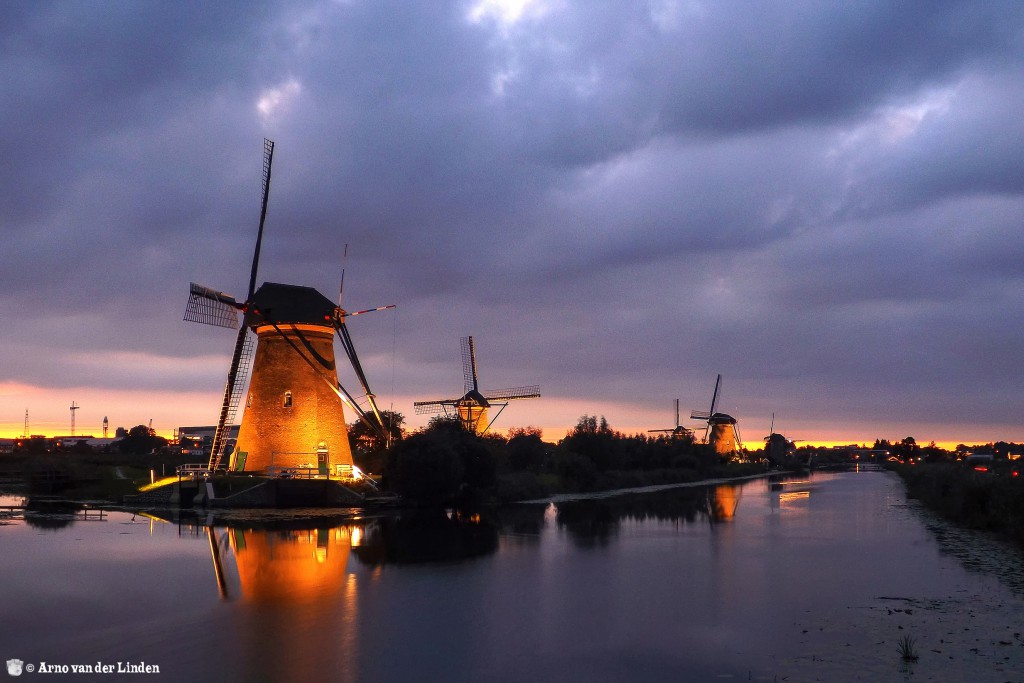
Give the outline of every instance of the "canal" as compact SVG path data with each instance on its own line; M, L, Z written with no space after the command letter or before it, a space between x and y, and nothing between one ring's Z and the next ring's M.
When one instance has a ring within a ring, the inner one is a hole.
M143 666L134 673L46 674L78 680L257 681L1024 681L1024 555L992 538L951 528L906 500L900 480L885 471L857 471L772 482L765 480L523 505L486 515L362 516L357 510L309 511L300 514L237 512L212 518L166 518L122 511L38 510L4 512L0 523L0 657L33 666ZM897 649L901 639L911 638L918 660L906 663ZM2 503L16 506L22 499L7 495Z

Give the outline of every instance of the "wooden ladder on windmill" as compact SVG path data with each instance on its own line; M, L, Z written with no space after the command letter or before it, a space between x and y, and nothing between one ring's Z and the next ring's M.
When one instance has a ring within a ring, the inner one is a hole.
M250 369L254 350L254 335L245 334L242 349L239 358L237 372L234 383L229 392L226 392L222 411L225 416L221 428L225 433L214 439L217 444L216 450L212 452L208 468L212 472L220 467L229 440L227 436L235 419L246 382L244 381Z

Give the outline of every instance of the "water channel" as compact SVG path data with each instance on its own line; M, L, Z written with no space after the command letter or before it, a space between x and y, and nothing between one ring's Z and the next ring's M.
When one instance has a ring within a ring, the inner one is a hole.
M981 535L957 531L907 502L898 478L881 471L823 473L779 484L760 478L741 483L517 506L492 515L363 516L356 510L308 511L302 514L239 512L208 518L163 518L118 510L13 511L0 518L0 657L34 666L137 665L158 666L158 673L52 674L77 680L240 681L1024 681L1024 556L1017 550ZM902 661L897 644L905 635L913 638L918 661Z

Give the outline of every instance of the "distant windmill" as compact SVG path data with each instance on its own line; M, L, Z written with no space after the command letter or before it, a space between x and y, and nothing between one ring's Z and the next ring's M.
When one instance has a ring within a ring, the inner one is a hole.
M414 407L417 414L434 414L457 415L465 429L475 433L483 433L487 431L511 400L540 398L539 386L534 385L491 391L482 394L479 389L474 341L472 335L460 339L464 374L465 393L462 397L414 402ZM500 405L500 409L488 423L487 419L488 409Z
M659 433L670 434L675 438L692 437L692 431L680 425L680 402L678 398L674 400L675 416L675 427L668 429L658 429L648 430L649 433Z
M716 411L722 377L720 373L717 378L710 409L709 411L692 410L690 418L696 420L700 420L706 423L704 443L710 443L717 455L734 455L739 453L743 447L739 432L736 418L730 415Z
M227 428L237 409L252 353L251 329L257 338L249 390L237 441L229 466L232 470L261 471L271 467L298 467L316 460L321 472L328 471L328 464L353 465L342 404L346 404L371 428L377 429L382 421L345 324L346 317L393 307L393 305L347 313L313 288L268 282L256 288L259 258L269 195L274 143L265 139L262 208L246 297L242 302L229 295L192 283L184 320L225 327L238 327L238 311L244 314L235 343L209 461L210 471L223 466ZM338 381L334 352L334 336L337 334L361 385L372 417Z
M768 436L764 437L765 445L764 451L765 457L772 465L781 466L786 466L792 463L793 457L796 450L796 442L774 431L775 414L772 413L770 432Z

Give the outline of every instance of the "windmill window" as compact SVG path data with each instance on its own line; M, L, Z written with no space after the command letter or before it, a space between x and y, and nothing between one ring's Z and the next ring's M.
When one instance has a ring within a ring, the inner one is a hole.
M283 407L288 408L292 407L292 392L286 391L283 398Z
M250 391L247 396L246 406L247 408L251 408L252 404L252 394Z

